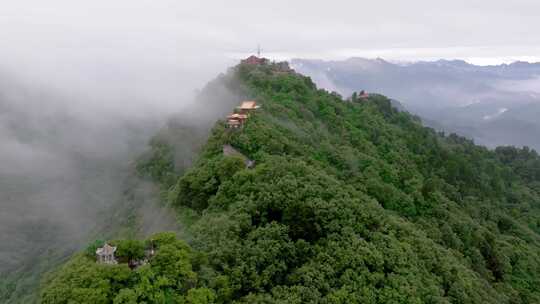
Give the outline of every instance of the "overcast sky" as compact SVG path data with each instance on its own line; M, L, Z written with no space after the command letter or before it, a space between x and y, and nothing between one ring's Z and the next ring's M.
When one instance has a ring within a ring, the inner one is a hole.
M540 53L540 36L535 29L540 28L540 0L461 0L443 1L423 0L333 1L295 0L251 1L109 0L4 0L0 8L0 66L36 76L38 80L53 83L68 80L88 87L93 82L118 83L118 78L126 83L157 82L171 74L190 74L189 80L196 84L201 83L242 56L255 50L259 42L267 56L277 58L303 57L329 59L338 59L353 56L378 57L394 60L410 60L448 58L459 58L482 64L522 60L536 61Z

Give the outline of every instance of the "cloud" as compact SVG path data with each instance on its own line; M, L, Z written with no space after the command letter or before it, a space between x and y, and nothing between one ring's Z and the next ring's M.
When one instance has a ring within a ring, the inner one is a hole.
M22 0L4 3L0 17L0 36L4 44L0 54L18 66L27 62L33 70L55 71L56 77L79 75L79 69L104 75L107 67L130 66L134 62L142 66L174 69L189 72L216 67L215 72L229 63L222 60L224 54L250 53L260 42L266 52L295 54L300 57L311 54L321 57L353 52L370 52L382 57L380 50L400 54L403 50L433 52L427 55L451 58L514 57L535 56L540 46L540 37L528 29L540 27L540 22L534 13L540 9L540 1L522 0L512 2L483 0L434 2L425 0L364 2L358 1L284 1L258 2L239 0L229 2L204 0L194 2L133 0L107 0L84 1L53 0L45 2L36 0ZM101 71L92 71L92 66ZM132 74L138 71L125 71Z

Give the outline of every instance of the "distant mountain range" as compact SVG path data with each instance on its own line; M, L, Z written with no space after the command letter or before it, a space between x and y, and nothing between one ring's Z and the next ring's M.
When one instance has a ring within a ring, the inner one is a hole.
M346 96L361 90L382 93L397 100L409 111L422 117L425 123L437 129L460 134L474 139L479 143L491 147L502 145L529 146L540 150L540 63L518 62L493 66L477 66L461 60L441 60L432 62L394 63L380 59L351 58L343 61L329 61L294 59L291 65L298 71L311 77L318 85Z

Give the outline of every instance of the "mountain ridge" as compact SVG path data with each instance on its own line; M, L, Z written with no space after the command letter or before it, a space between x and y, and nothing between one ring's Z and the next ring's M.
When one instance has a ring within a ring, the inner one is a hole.
M48 278L42 293L43 304L59 301L92 299L96 303L168 302L198 303L534 303L538 301L540 231L540 157L534 151L506 148L490 151L456 135L445 136L422 126L420 119L393 107L391 99L375 94L362 101L350 103L337 94L318 89L311 79L294 72L281 73L277 64L259 65L240 64L218 80L239 98L254 99L263 106L251 115L241 130L230 130L222 120L215 125L197 160L185 173L169 175L174 166L170 157L163 157L164 142L153 149L154 156L141 163L140 173L154 178L162 187L164 201L181 213L188 211L193 215L189 229L189 245L169 234L160 234L150 238L146 244L132 245L138 248L158 243L156 256L139 269L129 270L126 264L110 266L96 264L92 253L78 256ZM222 155L226 143L256 162L255 168L247 168L242 158ZM83 286L70 279L82 277L90 284ZM119 259L130 259L130 253L121 253ZM126 241L117 240L118 247L128 246Z

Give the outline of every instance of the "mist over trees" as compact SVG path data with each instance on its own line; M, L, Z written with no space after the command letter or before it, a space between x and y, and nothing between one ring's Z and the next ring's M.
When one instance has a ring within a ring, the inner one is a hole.
M23 303L39 280L39 275L85 244L90 234L100 232L110 209L123 199L124 181L129 174L130 159L143 152L150 134L155 133L162 122L158 114L135 118L118 112L103 111L91 106L84 107L57 91L38 87L8 73L3 73L0 79L0 164L0 244L0 271L3 275L0 284L0 294L4 303L8 300L3 297L15 292Z
M136 89L156 94L134 96L117 88L112 91L105 88L111 84L95 82L93 88L77 86L76 81L64 83L75 88L58 89L56 85L40 82L26 73L14 73L9 69L0 71L0 186L0 274L0 302L27 303L38 285L41 275L76 250L80 250L92 238L107 235L147 235L152 232L176 228L176 219L159 207L159 192L154 185L138 178L135 173L134 161L148 149L149 139L168 123L177 127L181 139L175 142L176 169L181 170L191 164L197 147L201 145L212 123L226 112L218 102L232 98L218 89L211 95L197 103L193 100L196 74L171 76L162 70L160 83L155 84L146 77L145 87ZM53 82L66 81L57 78ZM208 108L207 102L214 103Z

